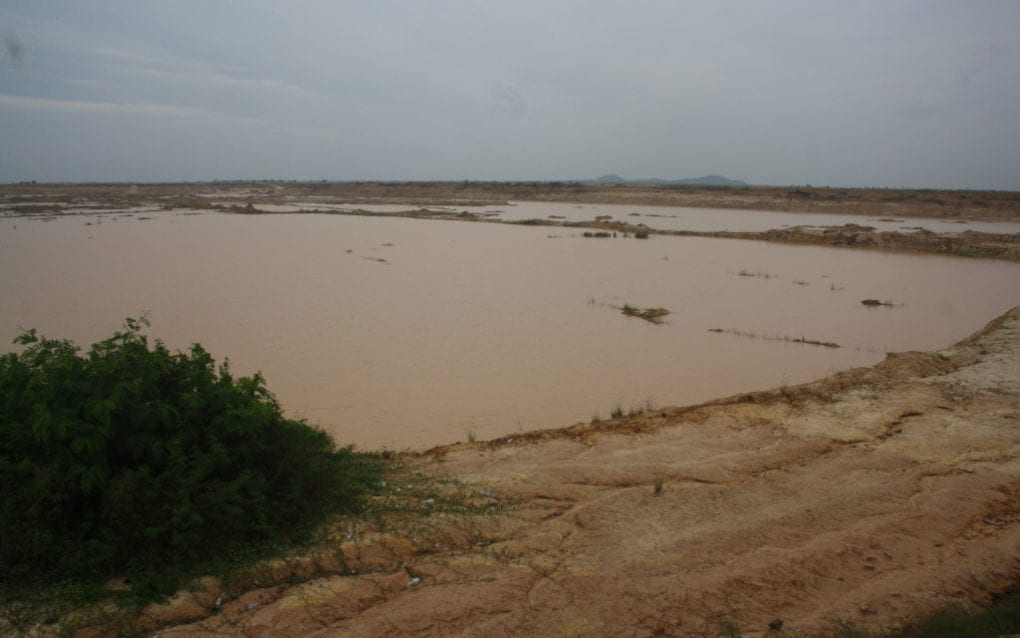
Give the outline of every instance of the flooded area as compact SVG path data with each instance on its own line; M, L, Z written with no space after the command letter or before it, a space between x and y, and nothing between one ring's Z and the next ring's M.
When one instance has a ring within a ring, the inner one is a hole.
M110 335L125 317L148 314L151 334L177 349L199 340L218 360L227 357L238 375L261 370L288 414L322 426L340 441L364 448L416 448L607 418L613 410L692 403L746 391L806 381L841 369L877 362L889 351L940 348L977 330L988 320L1020 302L1020 263L690 237L586 239L582 229L493 225L450 221L326 215L241 215L158 210L142 215L75 215L45 219L0 219L0 340L9 345L21 326L86 344ZM662 228L646 207L522 203L511 207L482 207L520 218L605 214ZM666 308L671 312L659 326L621 313L623 305ZM797 338L840 344L838 349L789 341ZM892 306L866 307L863 299L887 300ZM744 211L748 218L784 215ZM802 224L817 215L795 214Z
M913 232L922 229L940 233L962 232L968 230L992 233L1020 233L1020 223L907 217L903 218L839 214L737 210L710 208L581 204L529 201L510 202L506 205L454 206L379 204L341 204L310 201L297 201L287 204L256 204L256 209L268 212L296 212L301 211L352 212L358 209L376 213L397 213L420 209L449 214L467 212L480 217L503 221L522 221L532 219L566 222L594 221L600 217L659 230L709 232L722 231L757 232L796 226L823 227L856 224L870 226L880 231Z
M589 205L536 202L512 202L512 207L486 207L486 210L500 210L499 219L514 220L560 216L566 221L577 221L596 218L600 216L611 216L612 220L644 225L657 230L687 230L700 232L727 231L757 232L800 225L820 227L856 224L871 226L880 231L910 232L921 228L935 232L961 232L967 230L998 233L1020 233L1020 222L992 222L921 218L899 218L858 215L815 213L736 210L680 207L630 206L614 204Z

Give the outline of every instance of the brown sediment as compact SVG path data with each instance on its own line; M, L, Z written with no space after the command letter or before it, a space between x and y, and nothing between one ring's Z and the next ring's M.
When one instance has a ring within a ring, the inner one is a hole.
M847 224L843 226L820 229L800 227L770 230L758 233L731 232L701 233L699 234L744 239L757 239L774 242L898 250L959 256L1003 259L1011 261L1020 261L1020 233L1009 234L968 231L957 233L936 233L924 230L908 233L877 231L873 228L854 224Z
M260 580L224 588L208 586L226 601L217 609L203 592L181 595L175 605L149 608L146 626L163 636L340 634L353 635L715 636L725 622L760 636L778 618L791 635L815 635L849 625L875 631L893 631L950 605L981 605L1020 580L1020 308L1014 308L971 337L943 351L898 353L873 367L850 370L816 382L556 430L519 433L486 442L451 445L403 457L410 467L434 478L456 478L513 508L488 515L430 516L425 524L369 538L337 542L338 554L271 563Z
M769 242L887 250L1020 261L1020 233L1011 234L970 231L955 233L939 233L923 230L907 233L887 231L878 231L871 227L854 224L819 229L800 226L756 232L752 231L708 231L654 230L642 225L634 225L621 222L583 222L564 225L606 229L626 233L649 232L659 235L705 237L767 241Z
M868 226L854 224L822 229L799 226L760 232L709 232L653 230L644 225L614 221L601 216L589 222L563 224L555 219L502 222L464 211L432 210L426 207L506 205L511 200L607 204L622 204L858 215L881 219L921 217L968 221L1020 221L1020 193L1004 191L958 191L748 186L674 186L643 184L607 184L578 182L362 182L227 182L206 184L15 184L0 186L0 200L13 215L58 216L64 206L125 208L150 204L165 208L204 209L253 214L261 213L253 204L285 204L298 199L341 202L355 206L385 203L421 206L401 213L383 213L366 211L304 211L331 214L449 219L533 225L562 225L630 233L718 237L790 243L884 249L1020 261L1020 233L1001 234L967 231L952 233L878 231ZM42 196L49 205L35 205Z

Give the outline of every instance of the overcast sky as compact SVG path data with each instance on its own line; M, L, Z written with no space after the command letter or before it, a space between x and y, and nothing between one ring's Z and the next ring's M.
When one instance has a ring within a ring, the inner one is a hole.
M449 180L555 180L593 178L611 172L627 177L694 177L714 173L761 184L1020 189L1020 0L729 1L721 0L432 1L418 0L1 0L0 13L0 181L166 181L226 179Z

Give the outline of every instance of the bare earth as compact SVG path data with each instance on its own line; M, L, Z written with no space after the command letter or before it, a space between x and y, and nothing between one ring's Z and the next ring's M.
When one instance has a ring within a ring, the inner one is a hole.
M891 632L950 605L979 605L1018 582L1020 572L1020 308L1015 308L973 337L942 352L894 354L874 368L851 370L815 383L561 430L520 434L493 442L454 445L409 458L429 476L457 477L492 494L492 502L514 505L492 515L432 516L402 530L354 534L340 553L273 562L256 578L223 586L210 578L206 591L180 595L168 606L150 606L142 619L162 636L246 635L639 636L717 636L723 623L734 623L748 636L761 636L775 618L784 620L784 636L813 636L849 626Z

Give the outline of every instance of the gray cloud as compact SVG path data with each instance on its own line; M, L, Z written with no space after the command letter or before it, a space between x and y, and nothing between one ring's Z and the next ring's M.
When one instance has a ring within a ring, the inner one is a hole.
M199 108L168 104L131 104L38 98L0 94L0 110L14 109L38 112L42 111L75 114L124 115L131 115L155 118L161 120L191 120L261 126L267 123L263 120L219 113Z
M117 61L112 68L118 73L155 82L172 83L180 85L189 85L196 90L215 88L222 90L261 91L274 91L287 93L295 96L307 98L316 96L315 92L279 80L256 77L248 77L213 68L196 61L175 57L146 55L135 51L123 50L107 47L96 47L87 49L90 54Z
M15 64L21 61L24 50L24 45L15 33L11 32L4 35L4 49L9 60Z
M110 178L149 169L153 180L240 177L375 179L572 179L617 173L630 177L685 177L717 172L756 183L1020 189L1020 126L1014 113L1020 97L1020 49L1014 42L1020 4L1011 0L868 0L857 3L794 0L711 2L572 0L483 3L472 0L353 3L301 0L284 5L268 0L178 1L171 3L112 3L101 0L53 0L45 4L22 1L0 3L0 22L18 39L4 42L3 60L21 59L19 71L0 76L0 131L61 131L53 136L5 135L0 181L27 179L81 180L102 165ZM97 127L112 130L127 115L137 124L112 147L96 137ZM158 145L159 163L137 162ZM210 164L203 159L224 154L230 159ZM31 43L31 59L25 57L22 41Z
M514 119L518 119L527 116L528 112L528 103L521 91L513 84L509 82L500 82L493 86L490 91L491 96L495 102L497 111L502 116Z

